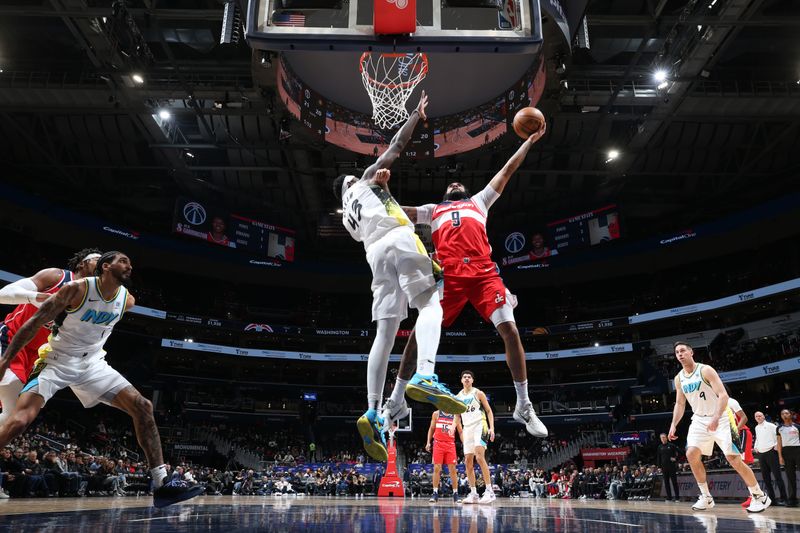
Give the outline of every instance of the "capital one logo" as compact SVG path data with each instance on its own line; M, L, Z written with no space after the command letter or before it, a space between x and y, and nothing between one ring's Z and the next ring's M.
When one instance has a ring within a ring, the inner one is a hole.
M508 253L514 254L520 252L525 245L526 240L523 234L519 232L513 232L506 237L505 242L505 247Z
M188 202L183 209L183 215L186 221L195 226L203 224L206 219L206 212L204 207L200 204L196 202Z
M389 3L392 4L396 4L397 8L401 10L406 8L408 4L408 0L385 0Z

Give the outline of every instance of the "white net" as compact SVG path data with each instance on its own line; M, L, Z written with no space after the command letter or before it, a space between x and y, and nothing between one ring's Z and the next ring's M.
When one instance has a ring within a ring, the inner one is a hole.
M385 129L390 129L406 120L409 116L406 106L407 101L416 86L426 77L428 70L428 60L426 55L421 53L393 54L364 53L361 57L360 68L363 83L371 100L373 108L373 119L378 127Z

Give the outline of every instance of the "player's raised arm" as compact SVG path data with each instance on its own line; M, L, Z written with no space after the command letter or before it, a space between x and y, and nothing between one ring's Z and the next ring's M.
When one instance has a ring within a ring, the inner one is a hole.
M546 130L546 125L543 124L541 128L526 140L522 144L513 156L508 160L504 166L492 179L489 184L498 194L501 194L509 180L514 173L524 161L530 148L543 136Z
M16 333L0 359L0 376L4 373L21 348L28 344L34 337L37 331L43 326L54 319L73 304L79 304L86 289L86 281L79 281L66 284L56 293L47 299L38 310Z
M62 274L62 270L57 268L49 268L40 271L30 278L24 278L0 288L0 304L7 304L11 305L28 304L38 305L47 299L51 295L42 292L57 283L61 278Z
M399 156L411 137L419 119L426 120L425 109L428 102L427 96L423 90L417 107L411 114L406 122L395 135L392 139L388 148L384 153L380 155L375 163L366 169L362 179L372 180L378 169L386 169L390 167Z

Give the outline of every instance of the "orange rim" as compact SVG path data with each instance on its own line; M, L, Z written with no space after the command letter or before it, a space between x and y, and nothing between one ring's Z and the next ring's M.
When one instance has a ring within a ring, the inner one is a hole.
M366 76L366 78L371 85L389 89L406 88L411 87L420 82L422 78L426 76L428 71L428 60L427 55L423 53L419 53L421 62L420 67L420 73L416 75L416 80L407 81L399 84L382 82L378 81L371 77L369 73L365 68L365 63L371 56L371 52L363 52L359 62L359 69L361 74ZM406 56L408 54L394 53L384 53L380 56L385 57L396 58Z

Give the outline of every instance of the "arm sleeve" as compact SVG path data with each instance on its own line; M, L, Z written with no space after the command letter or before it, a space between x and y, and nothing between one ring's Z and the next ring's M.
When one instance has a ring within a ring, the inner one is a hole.
M417 207L417 215L416 224L430 225L432 221L432 214L435 204L425 204L425 205Z
M0 291L0 304L11 304L13 305L34 303L38 292L36 284L29 278L24 278L3 287Z
M495 201L499 198L500 194L489 185L487 185L484 189L472 197L472 199L482 210L486 214Z

